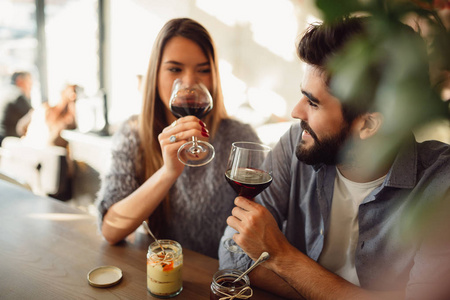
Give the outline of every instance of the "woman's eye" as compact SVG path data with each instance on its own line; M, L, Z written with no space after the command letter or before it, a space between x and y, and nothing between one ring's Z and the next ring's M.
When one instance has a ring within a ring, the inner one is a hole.
M167 69L169 70L169 71L174 73L181 72L181 68L178 68L175 67Z
M209 68L205 69L202 69L198 71L201 73L210 73L211 71L211 69Z

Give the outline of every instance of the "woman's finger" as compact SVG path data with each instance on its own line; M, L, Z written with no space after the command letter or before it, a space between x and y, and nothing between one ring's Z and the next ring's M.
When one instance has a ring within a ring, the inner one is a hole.
M172 131L176 129L178 131L186 130L192 128L196 128L200 130L203 128L206 128L206 124L195 116L189 116L181 118L173 122L168 126L163 129L163 133L164 132Z
M183 143L187 142L187 139L184 137L187 136L184 132L176 133L176 134L163 133L159 134L158 137L159 142L162 148L165 147L173 145L178 145L179 148Z

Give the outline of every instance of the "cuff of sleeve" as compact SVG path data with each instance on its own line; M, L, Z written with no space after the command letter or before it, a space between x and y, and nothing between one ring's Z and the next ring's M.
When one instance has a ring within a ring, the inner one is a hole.
M251 265L252 261L246 254L234 253L227 250L223 245L224 241L229 238L232 238L237 231L232 228L227 226L223 235L220 242L218 254L219 258L219 270L228 269L235 269L243 271L247 269Z

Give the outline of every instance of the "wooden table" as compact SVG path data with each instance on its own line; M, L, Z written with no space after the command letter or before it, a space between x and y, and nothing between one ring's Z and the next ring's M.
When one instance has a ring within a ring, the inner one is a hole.
M103 240L98 231L96 218L57 200L37 196L26 190L0 179L0 299L155 299L146 290L146 254L150 239L144 234L137 233L119 245L111 246ZM218 260L183 248L184 258L183 281L183 292L174 299L209 299L210 284L213 274L218 270ZM90 270L101 265L111 265L119 267L123 273L122 281L115 286L107 288L96 288L89 285L87 275ZM254 299L282 299L254 287Z

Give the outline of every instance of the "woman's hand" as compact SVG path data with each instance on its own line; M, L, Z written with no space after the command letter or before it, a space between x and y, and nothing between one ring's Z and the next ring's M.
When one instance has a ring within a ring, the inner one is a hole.
M180 175L184 168L184 164L178 160L177 153L180 146L191 140L193 136L203 140L207 140L209 136L209 132L206 128L206 124L194 116L187 116L177 120L167 127L163 129L162 133L158 137L161 148L165 170L177 177Z
M128 196L112 205L105 214L102 225L102 234L109 243L115 244L122 240L139 227L143 220L147 220L155 211L160 203L164 200L170 189L182 172L184 168L184 164L179 161L177 155L178 150L181 145L190 140L192 136L207 138L209 135L205 127L204 123L194 116L188 116L178 120L164 129L158 136L163 158L163 166L149 177L147 180Z

